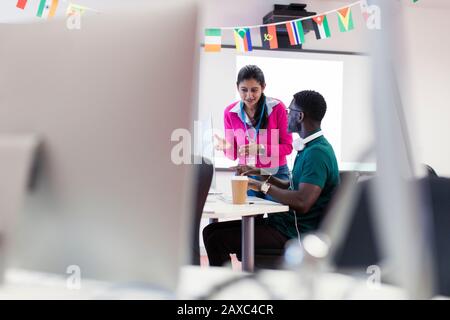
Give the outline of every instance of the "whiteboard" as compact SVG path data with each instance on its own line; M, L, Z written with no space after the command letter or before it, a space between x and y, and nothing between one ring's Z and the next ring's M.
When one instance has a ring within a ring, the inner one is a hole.
M264 72L267 86L265 92L267 96L280 99L287 107L296 92L304 90L314 90L320 92L327 101L327 112L322 123L322 128L326 137L334 148L338 162L343 165L360 162L360 156L373 142L373 129L371 113L370 80L370 58L359 55L291 52L260 50L242 54L236 53L235 49L222 49L221 53L200 53L199 104L199 120L206 121L212 117L214 131L223 135L223 112L226 106L240 99L236 87L236 80L237 74L241 67L248 64L258 65ZM236 163L224 157L222 153L215 152L215 167L226 168ZM288 158L288 165L292 168L295 152Z

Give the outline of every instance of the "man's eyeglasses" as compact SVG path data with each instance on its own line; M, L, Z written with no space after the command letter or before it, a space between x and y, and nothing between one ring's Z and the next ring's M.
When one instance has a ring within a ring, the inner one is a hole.
M292 101L288 107L287 106L286 112L292 111L297 112L303 112L300 107L296 104L294 100L292 100Z
M287 114L288 113L291 111L299 112L303 112L303 111L296 108L290 107L289 106L286 110Z

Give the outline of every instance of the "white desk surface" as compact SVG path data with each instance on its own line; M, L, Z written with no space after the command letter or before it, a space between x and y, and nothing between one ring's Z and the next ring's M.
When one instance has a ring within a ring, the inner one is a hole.
M257 215L269 213L276 213L289 211L289 207L284 205L279 204L274 202L261 199L255 199L251 198L248 202L253 202L253 204L234 205L225 201L218 196L209 195L203 211L203 218L235 218L239 217Z
M251 279L234 284L210 298L212 299L237 300L266 300L270 299L301 300L309 299L328 300L354 299L371 300L386 299L390 300L407 299L404 291L398 288L384 284L377 287L368 285L366 279L356 278L341 274L333 273L326 273L318 274L314 279L314 292L309 291L306 279L297 272L282 270L267 270L259 273L256 281ZM244 275L244 273L225 268L202 268L191 266L182 268L178 296L182 299L195 299L208 293L215 286L225 281Z
M41 300L52 299L62 300L75 299L196 299L207 294L215 286L223 282L247 274L226 268L186 266L181 269L178 289L176 295L163 297L161 293L135 288L119 289L113 285L103 282L91 280L83 280L81 290L68 290L65 278L61 276L22 270L8 270L5 277L5 282L0 288L0 299L37 299ZM258 274L258 281L251 279L236 283L211 298L229 300L266 300L271 298L300 300L301 299L406 299L404 291L395 287L384 285L374 288L367 285L366 280L335 273L326 273L318 274L314 279L314 294L307 290L308 286L298 272L267 270Z

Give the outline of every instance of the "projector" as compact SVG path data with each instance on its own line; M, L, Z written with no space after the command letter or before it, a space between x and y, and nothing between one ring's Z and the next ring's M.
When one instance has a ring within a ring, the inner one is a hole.
M316 12L308 12L306 9L306 4L292 3L288 5L275 4L274 9L263 17L263 24L268 24L281 22L293 20L310 16L313 16L317 14ZM303 45L298 45L292 46L290 45L288 33L285 24L277 25L278 48L282 48L301 49ZM304 20L303 23L304 33L306 34L313 29L312 21L310 20Z

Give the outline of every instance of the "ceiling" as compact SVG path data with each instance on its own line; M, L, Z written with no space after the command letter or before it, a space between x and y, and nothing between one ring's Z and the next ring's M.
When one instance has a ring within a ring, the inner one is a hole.
M38 21L39 19L35 17L36 9L38 2L37 0L29 0L29 4L26 10L20 10L15 7L17 0L0 0L0 23L10 23L26 21ZM60 7L67 7L68 3L71 2L93 8L101 12L105 12L112 9L130 6L154 0L69 0L60 0ZM450 0L421 0L413 5L412 0L396 0L402 2L404 6L426 9L450 9ZM333 2L337 3L348 4L356 2L358 0L293 0L289 1L283 0L259 0L266 5L269 4L295 2L304 3L311 5L319 3L324 4ZM202 0L208 2L208 5L220 4L222 7L224 4L224 0ZM58 16L64 16L64 10L58 10ZM183 1L181 0L164 0L167 1ZM247 0L242 0L240 1L244 2ZM384 0L387 1L394 1L392 0ZM239 11L239 8L234 9Z

